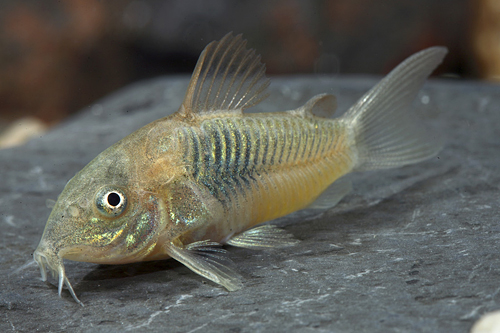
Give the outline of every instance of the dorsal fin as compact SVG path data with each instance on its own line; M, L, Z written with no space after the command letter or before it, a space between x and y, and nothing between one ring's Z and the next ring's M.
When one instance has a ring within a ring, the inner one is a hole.
M254 49L246 49L246 40L242 39L241 34L234 37L230 32L220 40L211 42L201 54L191 78L180 112L182 114L203 114L219 112L239 112L256 104L266 97L265 90L269 84L269 80L265 76L265 65L260 62L260 55L256 55Z
M318 117L329 118L334 114L337 108L337 103L336 98L334 95L323 93L325 94L319 94L313 97L301 107L291 112L298 113L302 116L314 115Z

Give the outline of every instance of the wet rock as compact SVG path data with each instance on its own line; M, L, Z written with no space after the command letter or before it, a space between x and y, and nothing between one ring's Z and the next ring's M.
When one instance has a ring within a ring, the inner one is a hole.
M500 278L499 240L500 132L500 87L478 83L434 81L425 86L415 103L415 111L429 129L446 137L444 149L435 159L398 169L350 175L355 189L334 209L324 212L301 211L276 221L302 241L297 246L280 250L262 251L228 248L230 255L245 278L243 290L227 292L172 260L117 266L103 266L67 261L67 273L85 308L76 304L65 289L60 300L53 280L44 284L35 265L16 270L31 260L50 211L45 205L46 199L55 199L69 179L101 151L141 126L175 111L181 103L188 77L158 79L129 86L91 105L66 123L24 146L0 151L0 316L0 331L149 331L228 331L241 332L264 331L302 331L308 328L329 331L403 331L466 332L482 314L495 310ZM373 79L312 77L273 79L270 96L255 111L274 111L295 108L317 93L332 92L337 95L341 114L374 83Z

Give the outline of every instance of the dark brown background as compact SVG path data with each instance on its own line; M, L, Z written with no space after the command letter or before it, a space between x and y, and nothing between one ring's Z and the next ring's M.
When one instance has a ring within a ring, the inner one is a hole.
M433 45L446 45L451 51L438 73L456 77L475 78L488 76L488 69L481 67L474 43L488 32L496 29L495 11L490 9L495 0L420 0L355 0L321 0L241 1L223 0L213 1L155 0L137 1L123 0L21 1L5 0L0 3L0 125L25 116L34 116L51 126L70 114L115 90L137 80L175 73L190 73L200 52L207 43L231 31L244 34L250 45L261 53L270 75L283 74L385 74L398 63L414 52ZM494 45L484 42L492 50Z

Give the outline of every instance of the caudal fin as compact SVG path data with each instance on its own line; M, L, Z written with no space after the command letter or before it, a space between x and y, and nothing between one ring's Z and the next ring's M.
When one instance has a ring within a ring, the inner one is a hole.
M348 110L345 116L354 134L358 155L355 171L390 168L419 162L435 155L441 148L440 142L426 134L420 125L413 118L408 115L407 110L426 79L441 62L448 50L443 47L431 47L415 54L404 61L392 71Z

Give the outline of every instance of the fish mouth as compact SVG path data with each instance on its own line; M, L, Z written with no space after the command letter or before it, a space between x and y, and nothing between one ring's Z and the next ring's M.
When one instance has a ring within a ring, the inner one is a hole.
M60 298L61 296L63 287L65 284L70 293L75 301L82 306L85 306L78 298L75 293L65 273L65 270L62 258L55 254L44 252L38 249L33 253L34 260L39 267L41 273L42 281L47 281L47 270L51 273L54 278L58 279L58 292Z

